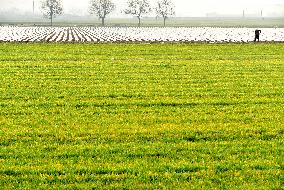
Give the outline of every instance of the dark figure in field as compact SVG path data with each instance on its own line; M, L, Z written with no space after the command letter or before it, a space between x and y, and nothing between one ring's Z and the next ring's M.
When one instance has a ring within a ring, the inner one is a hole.
M255 30L255 37L254 41L255 43L257 39L258 42L260 40L260 36L261 30Z

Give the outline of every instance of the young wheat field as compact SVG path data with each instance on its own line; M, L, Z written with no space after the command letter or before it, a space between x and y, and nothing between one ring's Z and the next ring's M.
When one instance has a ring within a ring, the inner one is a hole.
M215 44L110 44L0 43L0 189L164 189L284 189L284 183L284 53L284 45L279 43Z

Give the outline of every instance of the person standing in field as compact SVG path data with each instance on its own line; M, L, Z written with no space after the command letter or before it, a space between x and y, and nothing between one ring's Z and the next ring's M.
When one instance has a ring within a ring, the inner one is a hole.
M255 29L255 37L254 42L256 42L256 39L259 43L261 30L257 29L256 31Z

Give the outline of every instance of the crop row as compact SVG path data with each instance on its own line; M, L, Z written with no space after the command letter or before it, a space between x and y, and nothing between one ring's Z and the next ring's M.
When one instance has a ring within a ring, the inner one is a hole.
M5 42L144 42L211 42L249 42L254 40L254 28L224 28L202 27L143 27L139 28L135 27L20 27L2 26L0 29L0 41ZM272 42L270 41L284 42L284 28L262 28L261 41L265 41Z

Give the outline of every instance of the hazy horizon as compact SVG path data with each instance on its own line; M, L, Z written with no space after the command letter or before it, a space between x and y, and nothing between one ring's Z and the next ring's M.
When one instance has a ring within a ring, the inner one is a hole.
M228 0L214 0L216 1L208 0L191 1L185 0L172 0L175 6L176 13L175 17L201 17L209 15L226 15L231 16L242 15L243 9L246 15L251 15L260 16L262 11L263 16L284 16L284 0L269 0L271 1L263 0L240 0L236 1ZM33 14L33 0L0 0L0 14ZM89 15L88 9L90 0L80 0L79 4L76 0L62 0L64 8L64 14L70 14L82 16L86 16ZM117 7L115 12L108 16L112 17L125 17L122 11L126 6L127 0L113 0ZM35 14L41 14L40 5L41 0L35 0ZM150 0L151 5L153 8L158 0ZM152 13L148 16L153 16L156 14Z

